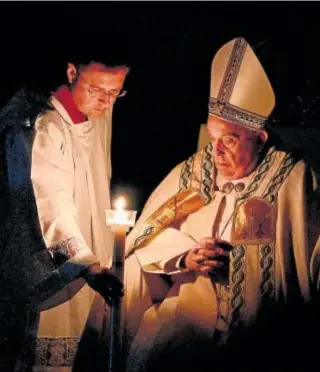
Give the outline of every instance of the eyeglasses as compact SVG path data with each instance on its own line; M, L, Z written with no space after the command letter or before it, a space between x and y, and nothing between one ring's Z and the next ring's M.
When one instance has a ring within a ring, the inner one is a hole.
M220 141L224 147L230 150L234 148L239 144L240 140L240 138L234 134L226 134L217 139L214 139L210 137L210 140L214 143L212 144L217 145L218 141Z
M82 78L84 86L91 97L98 97L100 98L107 97L112 99L115 100L118 98L125 96L127 93L127 91L125 90L119 90L121 91L116 90L106 91L100 88L94 88L92 87Z

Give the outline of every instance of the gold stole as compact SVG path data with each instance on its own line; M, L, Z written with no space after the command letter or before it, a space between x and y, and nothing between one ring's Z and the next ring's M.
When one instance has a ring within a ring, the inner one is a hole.
M229 322L233 327L240 323L249 324L254 321L258 311L262 308L268 308L273 305L275 297L275 262L276 256L275 252L277 209L277 195L280 188L294 166L295 160L289 155L273 153L269 153L266 159L254 174L253 180L244 195L237 200L232 229L231 243L235 248L231 251L229 280L230 288L230 305Z

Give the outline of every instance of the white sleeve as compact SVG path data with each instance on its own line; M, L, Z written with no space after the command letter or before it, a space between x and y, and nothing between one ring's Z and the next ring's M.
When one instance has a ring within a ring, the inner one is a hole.
M56 265L63 274L70 276L70 280L84 268L98 261L92 253L81 233L77 220L77 212L73 197L73 191L72 176L73 172L72 155L66 153L66 142L63 131L59 128L59 124L52 121L48 121L44 123L38 123L32 151L31 177L35 195L41 229L47 248L53 259Z
M162 260L156 264L163 270L163 272L169 275L172 275L184 272L187 272L191 270L183 268L181 266L181 262L182 258L186 255L187 252L180 254L177 256L170 259L166 259Z
M173 228L167 228L151 241L146 247L136 250L135 253L144 271L148 272L172 274L175 273L180 272L180 270L175 270L175 264L179 257L181 256L191 249L196 243L194 239L188 235L180 231Z

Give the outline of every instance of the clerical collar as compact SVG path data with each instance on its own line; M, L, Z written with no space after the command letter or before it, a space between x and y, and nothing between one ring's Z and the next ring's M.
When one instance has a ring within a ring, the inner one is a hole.
M88 120L87 116L80 111L79 110L76 105L74 101L70 91L66 85L61 85L54 93L53 91L53 96L59 101L67 112L71 119L74 124L80 124L87 121Z

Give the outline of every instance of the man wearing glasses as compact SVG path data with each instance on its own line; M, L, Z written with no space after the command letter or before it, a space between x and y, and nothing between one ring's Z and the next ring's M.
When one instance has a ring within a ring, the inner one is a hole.
M109 304L123 294L123 284L109 270L111 263L114 236L104 222L104 209L110 208L109 190L111 174L110 149L112 109L116 100L126 94L123 88L130 67L123 61L104 61L100 59L68 63L66 71L67 83L54 91L48 101L44 102L34 93L28 95L25 90L20 91L1 112L2 165L1 208L1 286L0 290L2 323L0 327L0 370L12 371L26 371L32 363L34 371L71 371L80 339L86 325L98 331L98 315L103 316L105 301ZM34 310L30 312L30 304Z
M229 371L236 369L253 371L269 370L277 355L285 365L291 357L293 362L307 342L298 331L318 329L307 315L307 305L314 299L319 287L319 254L320 250L319 189L314 172L304 161L284 152L279 151L267 143L268 135L265 129L266 122L275 107L274 92L265 71L249 44L241 37L229 42L218 51L212 62L208 125L209 144L173 170L151 195L135 227L128 236L126 269L129 280L125 282L129 343L128 371L175 371L211 369ZM298 352L294 355L284 354L283 339ZM285 332L293 328L296 332L292 340ZM301 317L307 328L298 324ZM137 302L142 310L138 314Z

